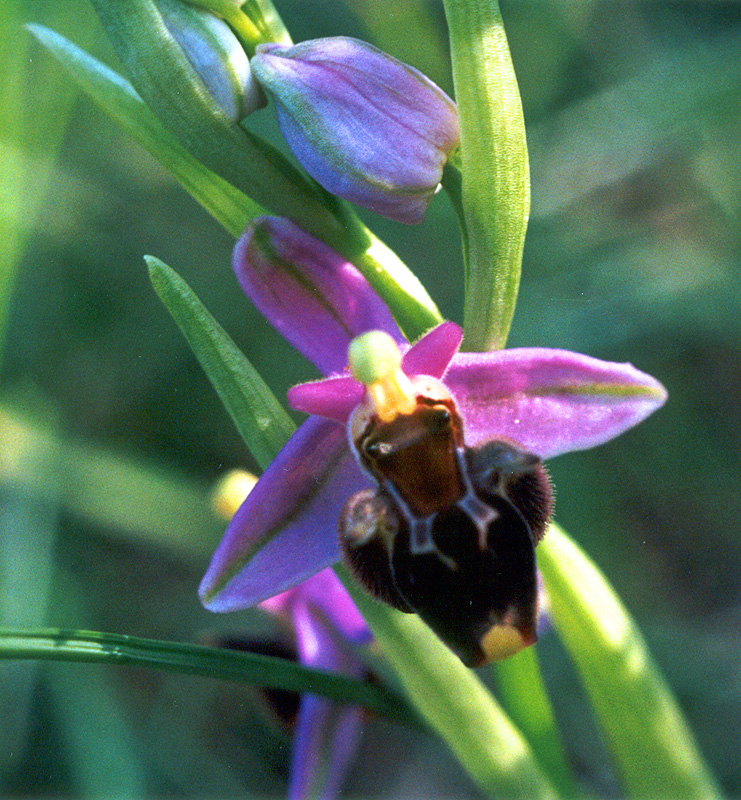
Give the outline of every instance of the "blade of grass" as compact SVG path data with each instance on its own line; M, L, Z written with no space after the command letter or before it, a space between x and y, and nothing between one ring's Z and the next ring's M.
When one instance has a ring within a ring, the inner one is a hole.
M663 797L709 800L721 796L693 740L692 735L670 690L648 652L644 640L624 606L597 567L575 543L556 525L552 525L545 539L538 547L538 563L548 592L552 619L577 667L628 793L634 798Z
M418 724L418 720L402 700L383 687L362 682L334 673L311 669L280 658L184 643L161 641L101 632L60 629L28 629L0 628L0 659L31 659L130 665L257 685L297 692L318 694L339 702L363 706L383 715L405 723Z
M156 292L180 328L251 452L263 470L294 431L296 426L255 369L201 303L191 289L172 269L154 257L146 256L150 277Z

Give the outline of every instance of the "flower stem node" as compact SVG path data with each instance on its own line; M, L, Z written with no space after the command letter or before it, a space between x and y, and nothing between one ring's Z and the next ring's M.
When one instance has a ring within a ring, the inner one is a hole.
M460 141L455 104L441 89L414 68L361 41L346 37L332 37L304 42L290 48L270 43L259 45L251 63L256 79L275 101L280 129L298 161L319 184L335 195L387 217L405 223L419 223L440 184L444 166Z

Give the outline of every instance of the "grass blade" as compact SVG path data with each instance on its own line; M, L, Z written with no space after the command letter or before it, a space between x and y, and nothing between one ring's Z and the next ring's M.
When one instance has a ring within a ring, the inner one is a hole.
M175 642L153 640L124 635L77 630L55 629L26 629L0 628L0 659L34 659L56 661L131 665L292 691L318 694L339 702L360 705L397 720L413 724L418 721L404 702L382 687L365 683L334 673L311 669L281 658Z
M538 547L538 562L549 595L552 619L579 671L596 716L604 731L606 740L628 793L634 798L665 797L709 800L720 796L670 690L653 661L635 624L607 581L590 559L558 526L552 525L545 539Z

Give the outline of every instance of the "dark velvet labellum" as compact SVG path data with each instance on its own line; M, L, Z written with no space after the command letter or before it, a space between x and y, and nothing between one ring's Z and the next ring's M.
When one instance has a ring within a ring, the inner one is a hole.
M371 413L355 424L353 441L360 463L377 484L377 490L358 493L347 503L340 521L340 540L346 562L360 583L377 598L401 610L418 614L467 666L477 666L511 654L536 641L537 593L535 546L544 533L552 511L552 493L548 476L538 457L507 440L495 439L474 449L464 446L461 422L453 400L447 396L418 396L416 410L384 423Z

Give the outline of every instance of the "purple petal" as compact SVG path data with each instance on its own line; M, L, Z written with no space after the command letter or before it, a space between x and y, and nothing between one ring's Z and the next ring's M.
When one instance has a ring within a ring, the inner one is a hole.
M290 406L296 410L334 420L344 425L347 421L354 407L362 400L365 390L363 385L350 375L341 375L332 377L319 381L302 384L289 388L287 395L287 399Z
M347 346L356 335L375 328L386 331L399 343L406 342L387 307L355 267L322 242L306 233L289 220L275 217L262 217L254 219L237 243L233 254L233 266L242 288L261 312L282 335L325 374L339 373L347 366Z
M412 223L421 221L441 179L443 168L450 153L460 143L456 107L447 95L420 72L363 42L343 36L307 41L290 48L271 44L260 45L251 63L256 78L274 98L281 131L302 166L328 191L398 221Z
M205 607L212 611L223 612L249 607L306 579L321 569L338 561L340 556L337 534L337 522L344 503L352 494L368 486L368 482L356 465L347 445L345 429L333 422L311 417L298 429L265 472L231 521L199 588L199 594Z
M608 362L563 350L532 348L521 348L488 353L464 353L456 355L443 379L457 401L464 423L466 443L473 446L497 436L509 437L545 459L568 451L584 449L603 443L637 424L662 405L666 398L666 390L657 380L627 364Z
M448 321L441 324L429 331L410 347L403 357L402 368L405 373L410 376L422 374L441 379L449 364L458 351L463 334L462 330L457 324Z
M302 596L292 607L292 617L300 663L316 668L361 677L365 671L363 666L343 642L337 631L330 628L324 609L319 607L308 598Z
M368 643L372 637L368 626L344 587L332 569L325 569L310 578L299 586L296 591L300 592L303 599L309 607L320 612L345 639L357 644Z
M314 695L303 695L300 704L293 746L290 781L288 795L289 800L308 800L315 798L330 800L339 796L341 788L358 751L363 728L364 714L361 709L351 706L340 707L336 704Z
M293 747L289 798L332 798L337 796L358 747L364 714L359 708L342 707L325 699L305 694L301 699ZM300 587L301 597L291 609L300 663L316 668L336 672L358 678L364 678L365 668L342 643L334 632L328 628L325 610L328 603L337 598L337 589L344 593L344 589L331 571L325 570ZM329 589L329 595L322 597L321 588Z
M325 568L293 588L267 599L259 604L260 608L280 617L290 619L292 626L296 626L298 609L305 609L332 625L344 639L357 644L367 643L373 638L368 626L342 584L331 568Z

